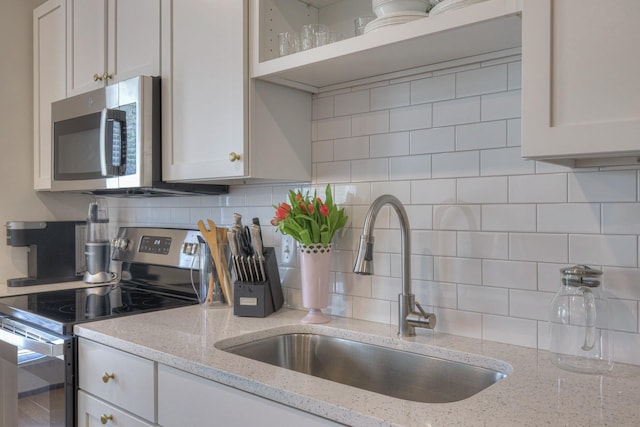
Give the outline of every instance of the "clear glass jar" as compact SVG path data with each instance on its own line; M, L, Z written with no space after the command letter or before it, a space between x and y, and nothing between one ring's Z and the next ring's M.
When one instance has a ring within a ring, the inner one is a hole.
M549 321L549 348L552 362L560 368L578 372L600 374L610 371L613 366L613 348L612 335L609 329L609 302L602 288L602 272L584 265L577 265L561 269L562 276L560 288L552 300Z

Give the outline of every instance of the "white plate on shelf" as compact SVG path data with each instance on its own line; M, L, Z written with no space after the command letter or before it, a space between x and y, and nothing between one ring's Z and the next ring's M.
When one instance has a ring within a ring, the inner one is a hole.
M457 9L473 4L481 2L486 0L443 0L435 5L430 11L428 15L432 16L448 11Z
M364 30L365 34L383 27L394 25L402 24L408 22L427 17L429 15L425 12L406 11L404 12L397 12L389 14L379 18L377 18L367 24Z

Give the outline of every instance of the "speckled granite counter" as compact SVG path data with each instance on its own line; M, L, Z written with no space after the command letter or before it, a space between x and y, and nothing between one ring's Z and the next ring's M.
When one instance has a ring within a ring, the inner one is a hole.
M400 340L396 336L396 327L368 322L337 318L324 325L303 325L299 323L305 312L293 310L283 310L264 319L235 317L230 308L204 310L194 306L77 325L75 329L78 335L293 407L349 425L360 426L463 426L636 426L640 424L640 367L619 364L606 377L565 372L551 365L546 352L519 347L418 330L418 337ZM460 402L441 404L425 404L401 400L316 378L248 359L222 351L218 347L246 341L241 335L266 336L293 331L319 332L422 353L446 355L451 350L453 357L461 357L460 351L508 362L514 370L508 377L474 396Z

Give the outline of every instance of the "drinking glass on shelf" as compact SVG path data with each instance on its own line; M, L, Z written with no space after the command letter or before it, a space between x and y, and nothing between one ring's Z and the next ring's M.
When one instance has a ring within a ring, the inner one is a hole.
M300 39L299 35L295 32L291 31L287 31L278 34L279 48L279 56L283 56L298 52L300 49Z
M301 39L301 50L306 50L321 46L327 43L328 32L328 27L323 24L306 24L302 26Z
M338 41L342 40L342 34L338 32L329 32L328 35L327 43L329 44L334 43Z
M376 18L375 16L361 16L354 19L355 30L355 34L356 36L363 35L364 33L365 28L367 24Z

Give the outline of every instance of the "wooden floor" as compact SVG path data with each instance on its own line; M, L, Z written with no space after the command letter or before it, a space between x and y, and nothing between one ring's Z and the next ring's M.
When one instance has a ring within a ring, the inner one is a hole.
M51 426L60 427L64 427L64 389L60 388L46 392L25 397L18 400L18 413L19 423L18 427L47 427ZM61 414L59 410L52 413L50 407L52 402L57 403L57 407L63 409Z

